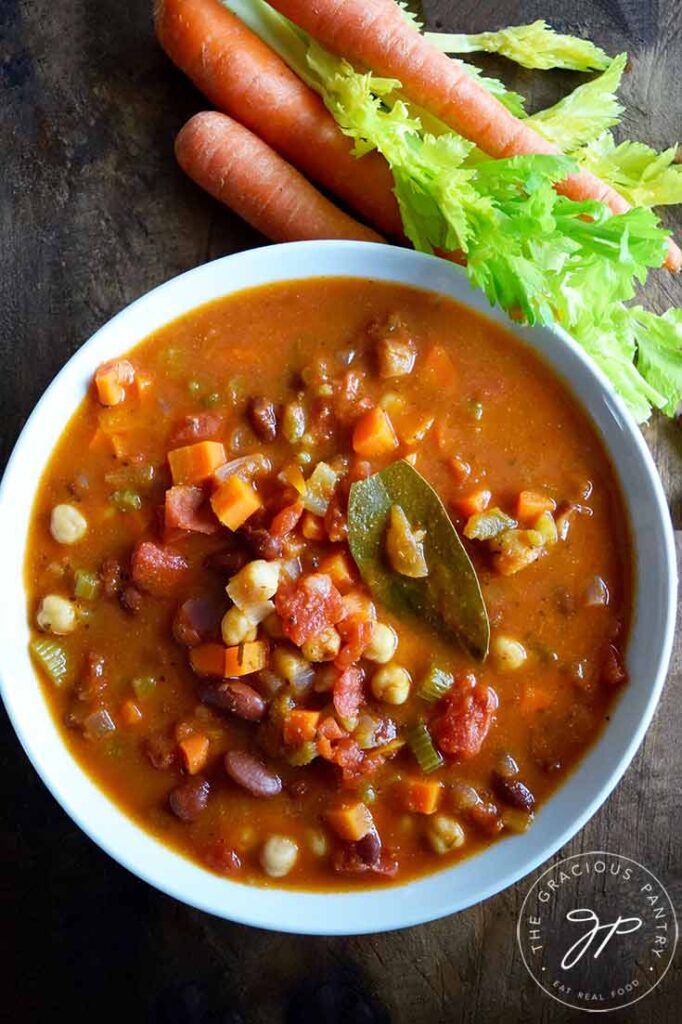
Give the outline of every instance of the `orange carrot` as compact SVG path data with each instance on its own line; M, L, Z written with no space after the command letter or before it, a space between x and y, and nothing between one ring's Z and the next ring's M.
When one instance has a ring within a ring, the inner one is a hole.
M209 744L209 738L205 735L201 733L194 733L181 740L178 744L185 768L190 775L196 774L204 768L208 760Z
M331 577L332 581L337 588L342 590L353 585L356 579L354 570L348 555L344 550L339 550L328 555L320 562L319 571Z
M266 641L253 641L226 648L224 652L224 676L229 677L235 677L247 675L265 668L267 663L268 647Z
M196 646L190 649L190 664L194 672L202 676L222 677L224 673L225 657L225 646L215 643L209 643Z
M468 517L484 511L488 506L492 496L490 490L483 488L479 488L468 495L456 501L455 505L460 514Z
M217 468L227 461L224 447L221 443L213 441L203 441L173 450L168 453L168 458L174 485L190 485L203 483L210 479Z
M138 724L142 719L143 715L141 710L137 704L132 700L129 699L124 702L120 711L120 716L124 725L131 726Z
M341 839L345 841L356 842L363 838L374 828L374 824L371 812L364 803L358 801L354 803L332 808L327 811L325 816L329 824Z
M282 730L284 744L291 746L296 746L315 739L321 712L301 709L294 709L289 712L284 720Z
M261 500L250 483L244 481L235 474L229 477L218 489L211 498L211 505L220 522L230 530L237 530L262 504Z
M386 234L402 237L402 224L393 191L393 179L387 164L378 153L370 153L359 160L352 156L353 143L338 128L319 97L255 34L217 0L157 0L154 14L157 37L168 56L182 69L218 109L236 119L305 175L342 199L365 219Z
M381 407L374 407L362 416L357 422L354 428L352 439L353 450L358 454L366 458L378 457L390 453L398 446L398 441L391 421L387 413Z
M542 513L547 511L551 512L556 509L556 503L551 497L535 491L523 490L518 496L516 510L516 518L521 521L535 521Z
M357 66L369 68L380 76L399 79L408 98L433 113L457 132L474 142L486 153L496 158L535 153L557 154L559 150L509 111L457 63L438 50L405 17L393 0L317 0L271 0L272 6L310 33L317 41ZM558 185L558 191L578 201L590 199L602 201L617 214L629 209L629 204L612 188L588 172L582 170ZM666 266L677 271L682 267L682 252L671 242Z
M102 405L111 407L120 404L126 397L125 387L133 383L135 378L135 371L129 360L121 359L103 363L98 368L94 377L98 400Z
M204 112L196 115L182 128L176 139L175 150L179 164L194 181L274 242L316 239L342 239L379 242L381 237L337 208L311 185L305 178L257 137L227 116L216 112Z
M426 354L419 367L420 380L427 381L430 386L439 389L454 387L458 378L454 364L450 355L442 345L434 345Z
M398 799L400 804L405 810L416 813L431 814L436 811L440 799L442 787L438 781L419 778L403 778L397 785Z

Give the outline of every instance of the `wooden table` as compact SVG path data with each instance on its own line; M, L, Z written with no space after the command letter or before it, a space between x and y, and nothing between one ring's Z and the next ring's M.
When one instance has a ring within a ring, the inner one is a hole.
M144 0L4 0L0 8L1 168L0 357L2 361L2 465L29 411L54 374L95 328L140 294L184 270L220 255L263 243L261 238L200 192L177 169L171 152L174 133L204 102L159 51L152 36L149 3ZM0 782L3 918L6 922L4 1005L15 1022L44 1022L61 1011L81 1021L234 1020L228 1013L185 1018L156 1016L161 1002L175 1003L173 992L195 983L214 1007L238 1007L245 1022L279 1022L292 989L306 979L343 976L372 992L387 1009L369 1016L352 1009L344 1019L431 1022L563 1021L576 1016L540 992L523 968L513 935L527 880L474 909L433 924L391 934L345 939L314 939L261 932L216 920L164 897L117 866L78 830L43 788L3 716ZM588 33L612 53L629 49L634 69L623 85L628 106L627 135L663 147L678 139L682 116L682 3L669 0L428 0L424 7L431 27L473 31L548 17L561 29ZM607 804L561 853L604 848L643 861L680 897L682 760L680 756L682 659L679 645L662 702L640 752ZM682 527L679 465L682 432L659 418L645 431L668 491L675 527ZM656 992L612 1021L680 1021L682 982L679 961ZM540 105L573 83L574 76L516 71L502 61L486 60ZM682 283L661 272L647 289L656 308L682 304Z

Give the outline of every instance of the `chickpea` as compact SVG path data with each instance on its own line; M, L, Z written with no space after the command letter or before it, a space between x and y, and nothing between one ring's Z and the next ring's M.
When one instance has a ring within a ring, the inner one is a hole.
M53 594L48 594L42 600L37 613L37 624L40 629L59 635L65 635L74 631L77 624L77 618L75 606L69 599Z
M371 690L376 699L390 704L397 705L404 704L410 694L411 678L409 673L404 667L391 663L377 670L373 676L371 682Z
M465 834L461 825L453 818L447 815L437 814L429 822L427 830L427 838L435 853L443 855L462 846L465 841Z
M68 504L59 504L53 508L50 521L50 531L54 539L59 543L69 545L75 544L85 536L88 528L87 520L75 506Z
M278 647L272 652L270 667L273 671L299 692L311 686L314 680L314 670L306 658L302 657L297 651L287 647Z
M527 658L527 653L525 647L518 641L513 638L505 636L499 636L494 638L491 644L491 652L497 668L504 671L509 671L518 669L524 664Z
M286 876L293 868L298 856L298 846L292 839L277 835L272 835L266 841L261 851L260 859L261 865L266 874L274 878L280 878Z
M275 595L279 584L280 562L276 560L271 562L260 559L249 563L240 570L231 580L226 589L229 596L235 605L242 610L255 606L264 605Z
M238 607L234 606L223 615L221 625L222 641L228 646L232 646L257 639L257 627Z
M340 637L337 631L333 626L329 626L316 635L312 637L303 644L301 649L302 653L307 660L311 662L320 662L333 661L339 653L341 642Z
M398 637L396 631L389 625L383 623L377 622L374 626L370 642L364 653L365 658L380 664L387 664L395 654L398 644Z

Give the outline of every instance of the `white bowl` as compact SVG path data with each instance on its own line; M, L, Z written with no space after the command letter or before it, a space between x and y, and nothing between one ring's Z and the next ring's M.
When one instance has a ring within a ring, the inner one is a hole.
M676 600L676 569L673 536L665 499L653 461L636 425L603 377L564 331L513 326L502 313L491 311L484 296L470 287L463 272L448 262L395 247L351 242L305 242L257 249L220 259L184 274L142 297L101 328L69 361L42 397L20 436L0 487L0 636L2 696L20 741L44 782L74 821L118 862L159 889L195 907L232 920L271 929L312 934L352 934L384 931L428 921L471 906L504 889L543 863L583 826L613 789L636 752L654 712L664 681L672 646ZM626 658L630 681L617 702L606 731L555 795L542 807L530 832L505 839L464 862L403 886L330 894L299 892L249 886L217 877L164 846L125 816L90 779L68 752L46 706L27 652L29 638L23 577L27 531L36 487L50 454L49 446L62 432L100 362L126 352L150 333L197 306L244 288L276 281L322 276L351 276L409 284L454 298L498 321L545 358L576 395L592 419L616 467L630 517L636 578L633 619Z

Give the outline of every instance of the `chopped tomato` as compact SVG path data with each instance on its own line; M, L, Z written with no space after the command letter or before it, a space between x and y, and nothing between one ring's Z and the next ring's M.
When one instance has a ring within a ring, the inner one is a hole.
M167 595L184 577L188 569L188 563L181 554L170 548L159 545L151 541L142 541L135 546L131 559L131 576L134 583L144 590L158 596Z
M356 666L350 666L340 673L334 684L333 691L333 701L336 712L343 719L354 718L364 698L364 672Z
M169 440L169 447L174 448L189 445L196 442L213 439L220 433L224 420L222 415L209 412L202 412L186 416L177 424Z
M459 689L444 698L444 713L434 722L433 731L440 748L444 753L456 756L463 760L470 759L479 753L489 731L497 705L497 697L491 688L478 683L474 688L465 690Z
M304 509L303 502L300 500L281 509L274 517L270 526L270 534L274 537L283 537L293 531L297 525L303 514Z
M374 619L350 616L337 623L337 629L342 639L342 646L335 660L337 667L344 669L360 659L371 642L372 635L374 628Z
M219 525L210 506L206 501L204 492L201 487L190 485L176 485L167 490L165 496L165 530L180 530L206 534L211 534L219 530Z
M276 609L282 621L283 628L287 636L298 646L328 627L336 624L343 615L344 607L341 596L328 575L318 573L300 577L297 581L280 585L275 600Z

